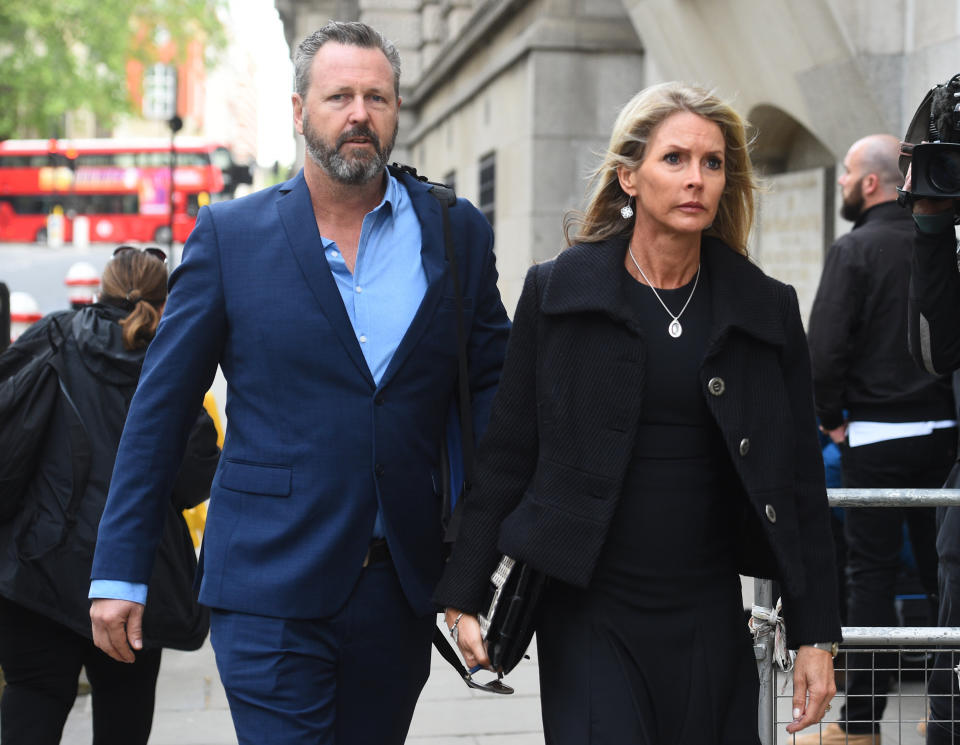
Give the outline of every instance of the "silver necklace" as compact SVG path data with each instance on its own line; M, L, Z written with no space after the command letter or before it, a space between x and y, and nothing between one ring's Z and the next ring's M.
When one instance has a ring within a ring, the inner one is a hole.
M675 315L664 302L654 286L646 276L633 254L631 249L628 246L628 254L642 277L650 288L661 305L672 319L667 328L669 335L674 338L680 337L683 331L682 325L679 320L691 301L697 287L701 269L701 265L698 261L698 267L693 287L686 301L680 311Z

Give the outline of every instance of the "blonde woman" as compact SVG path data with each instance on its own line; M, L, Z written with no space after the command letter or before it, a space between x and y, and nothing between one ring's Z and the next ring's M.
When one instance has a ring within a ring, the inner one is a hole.
M469 665L489 664L476 617L501 551L528 563L550 576L537 628L544 726L547 743L757 743L757 674L742 607L739 573L778 578L782 582L789 644L798 649L791 733L820 720L835 691L830 647L840 636L823 469L816 434L808 356L795 291L765 275L745 257L755 193L744 124L732 109L709 92L685 84L667 83L642 90L620 113L585 212L567 221L570 246L555 259L530 269L515 316L507 358L457 544L435 595Z

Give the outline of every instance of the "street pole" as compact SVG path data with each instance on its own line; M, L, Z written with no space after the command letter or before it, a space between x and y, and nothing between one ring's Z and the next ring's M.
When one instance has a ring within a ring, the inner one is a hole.
M179 116L175 115L168 120L168 124L171 133L170 146L169 185L168 191L169 195L169 211L168 266L172 269L176 264L174 253L174 228L175 182L174 178L176 161L175 138L176 133L182 128L183 124Z
M0 353L10 344L11 309L10 308L10 295L7 284L0 282Z

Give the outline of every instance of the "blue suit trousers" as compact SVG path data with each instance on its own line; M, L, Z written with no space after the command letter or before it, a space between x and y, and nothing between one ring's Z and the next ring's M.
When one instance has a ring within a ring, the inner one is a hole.
M365 745L400 745L405 740L416 702L429 674L432 638L437 616L416 616L407 602L392 564L388 561L365 568L345 605L333 617L318 619L284 619L214 609L211 615L211 640L240 745Z

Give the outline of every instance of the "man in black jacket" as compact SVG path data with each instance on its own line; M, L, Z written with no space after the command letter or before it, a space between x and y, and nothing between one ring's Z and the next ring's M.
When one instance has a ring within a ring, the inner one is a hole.
M856 222L851 232L838 239L828 252L808 327L817 411L823 431L841 446L843 485L848 488L939 488L950 468L956 453L956 424L950 379L918 370L907 348L907 307L913 225L910 215L897 202L899 140L889 135L870 135L853 144L844 159L844 172L838 181L843 191L842 217ZM933 509L859 508L846 511L844 531L847 545L847 623L852 626L895 625L894 594L906 521L923 586L933 602L936 595L935 517ZM823 743L843 742L848 733L851 745L879 744L879 726L889 682L887 673L870 674L871 660L849 659L851 669L846 680L847 698L839 723L825 728Z

